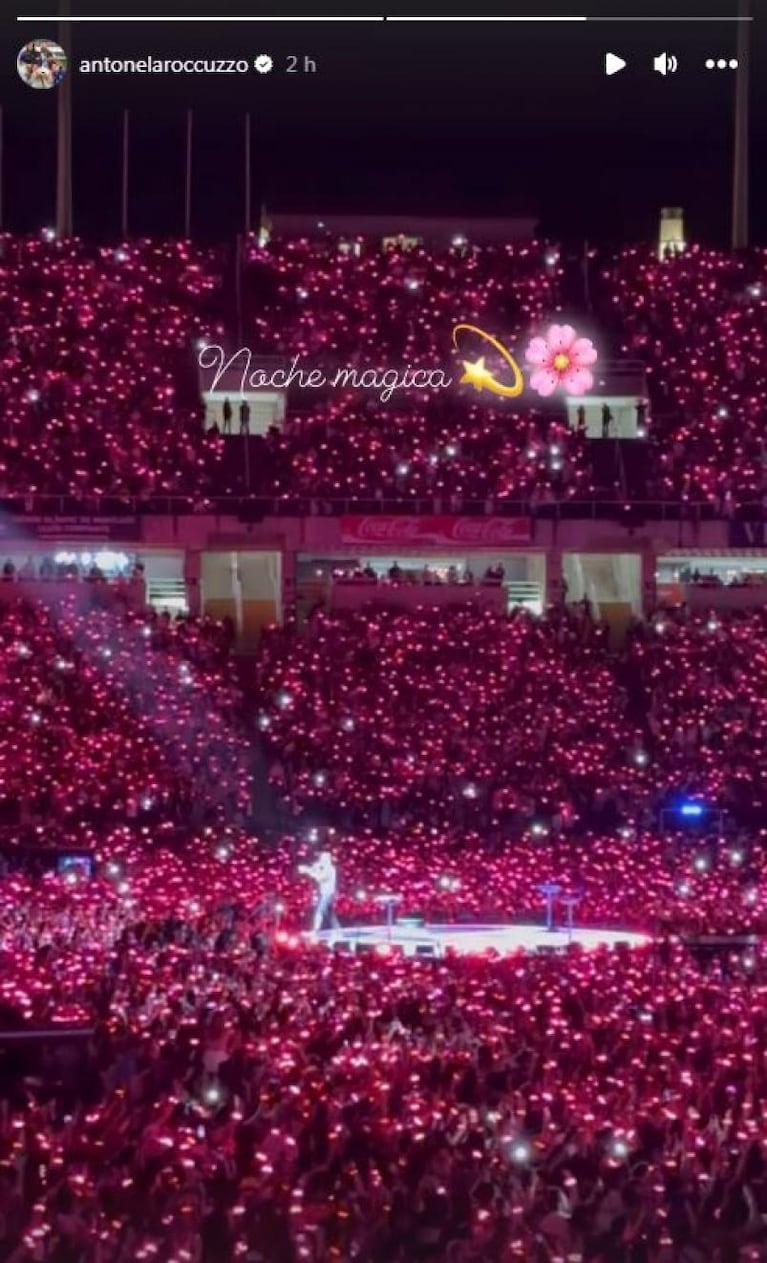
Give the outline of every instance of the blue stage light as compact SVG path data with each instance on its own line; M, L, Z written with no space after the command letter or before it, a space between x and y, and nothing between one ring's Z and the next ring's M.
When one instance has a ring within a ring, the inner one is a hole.
M700 818L704 813L704 808L702 804L693 802L685 802L680 807L680 813L683 817L690 818Z

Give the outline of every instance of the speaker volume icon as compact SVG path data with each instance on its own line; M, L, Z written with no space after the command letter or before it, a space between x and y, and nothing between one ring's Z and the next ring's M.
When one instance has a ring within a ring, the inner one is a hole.
M678 69L678 60L674 55L663 52L655 57L653 63L654 70L664 76L669 73L675 73Z

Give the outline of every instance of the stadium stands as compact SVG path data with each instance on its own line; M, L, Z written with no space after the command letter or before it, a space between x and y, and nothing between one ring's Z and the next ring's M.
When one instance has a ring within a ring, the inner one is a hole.
M67 845L68 830L81 822L107 828L114 819L183 820L200 812L212 819L246 808L249 795L248 743L238 723L239 692L229 661L225 629L187 621L172 624L168 618L122 612L111 605L84 610L67 603L52 609L43 604L21 601L3 608L0 620L0 675L2 795L0 817L6 829L39 836L42 845Z
M655 408L651 435L655 459L656 495L669 498L708 499L727 514L744 501L761 502L766 489L765 392L764 318L767 305L767 255L760 249L734 255L694 246L690 251L659 263L646 249L629 248L605 270L603 320L617 320L624 333L625 353L644 359L651 370Z
M21 1257L33 1257L41 1241L56 1257L89 1249L94 1240L107 1258L324 1258L511 1260L623 1251L625 1257L665 1258L669 1249L722 1248L734 1258L757 1260L764 1245L764 963L762 951L724 957L703 970L669 937L636 952L418 962L393 954L331 956L282 930L266 951L260 898L269 890L295 891L292 846L263 860L217 838L186 859L113 838L106 845L99 879L6 877L0 925L5 962L4 1003L36 1025L95 1029L86 1057L49 1038L46 1076L5 1075L2 1144L3 1245L22 1240ZM662 862L654 844L646 848L605 846L589 877L608 887L611 864L638 904L653 902L642 865ZM723 870L707 877L723 893L732 869L723 855ZM520 876L530 856L518 856Z
M212 257L186 244L142 241L108 249L93 249L76 240L4 237L0 237L0 486L4 493L54 492L91 497L181 491L192 494L209 485L220 453L215 437L203 435L191 346L195 338L211 332L206 316L219 279Z
M4 571L0 620L0 1254L7 1263L288 1263L359 1259L377 1263L754 1263L767 1257L765 777L767 622L764 612L651 611L617 644L586 600L535 615L462 606L313 611L300 627L290 611L239 659L231 625L147 609L143 581L25 577ZM252 459L245 470L238 436L204 430L195 377L195 342L226 335L225 258L184 244L143 241L99 251L80 242L0 237L0 492L139 498L177 494L201 502L228 492L327 499L571 500L596 489L588 441L555 406L513 414L456 398L377 401L354 395L292 401L284 427L246 440ZM652 494L686 503L701 496L725 516L764 494L764 253L733 258L698 248L661 263L634 249L603 269L597 305L610 340L652 370ZM259 355L418 362L447 356L443 331L459 318L487 325L512 345L561 310L560 275L540 245L344 253L324 242L248 242L242 277L243 334ZM296 870L331 847L341 874L336 911L344 924L381 925L381 893L397 891L399 915L431 923L542 923L544 882L576 898L580 924L646 932L652 941L635 949L409 959L385 941L369 952L329 951L304 937L313 889ZM272 797L274 828L255 837L253 799ZM700 827L686 827L679 803L700 806ZM219 550L240 546L221 530Z

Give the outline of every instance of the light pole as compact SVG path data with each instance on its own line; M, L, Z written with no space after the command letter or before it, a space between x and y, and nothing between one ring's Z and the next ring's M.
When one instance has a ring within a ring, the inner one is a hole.
M72 154L72 117L71 94L72 72L71 24L66 20L69 13L69 0L59 0L59 43L68 56L70 69L56 89L58 94L57 111L57 174L56 227L57 237L67 237L73 234Z
M732 214L732 248L736 250L745 249L749 242L749 95L751 24L750 17L750 0L740 0L738 29L735 98L733 179Z

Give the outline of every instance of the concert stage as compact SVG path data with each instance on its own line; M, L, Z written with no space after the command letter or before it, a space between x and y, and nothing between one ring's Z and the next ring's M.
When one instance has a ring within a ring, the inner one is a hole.
M408 956L441 957L449 950L462 954L479 954L492 950L501 955L509 955L517 952L562 951L575 944L588 952L601 946L616 947L620 945L633 948L651 941L649 935L619 929L561 928L550 930L539 924L505 925L461 924L433 925L400 923L396 922L390 927L386 925L346 926L306 937L333 947L355 952L392 948Z

